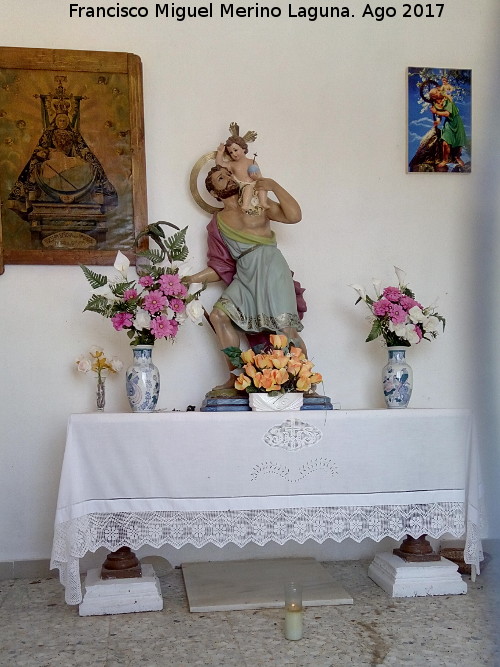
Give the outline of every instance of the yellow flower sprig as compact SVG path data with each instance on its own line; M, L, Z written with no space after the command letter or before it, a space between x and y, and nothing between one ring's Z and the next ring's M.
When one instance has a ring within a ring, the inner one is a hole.
M114 357L107 358L101 348L97 346L92 346L89 352L89 356L84 355L80 355L75 361L78 371L86 373L90 371L96 373L99 384L110 373L117 373L122 369L123 364L118 358Z

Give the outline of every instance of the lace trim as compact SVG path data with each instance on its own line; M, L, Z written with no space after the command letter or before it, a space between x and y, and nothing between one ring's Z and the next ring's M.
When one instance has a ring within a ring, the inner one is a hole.
M269 331L281 331L286 328L293 328L300 331L304 328L297 314L290 313L284 313L274 317L264 314L259 314L255 316L250 316L244 315L236 305L231 300L222 295L214 305L221 308L231 319L236 325L244 331L252 332Z
M53 547L51 567L60 569L60 580L66 590L65 599L68 604L78 604L82 601L79 561L88 551L94 552L101 546L113 551L123 546L130 546L134 551L146 545L158 548L166 544L179 548L188 544L200 547L210 544L222 547L232 542L240 547L252 543L262 546L271 541L282 545L290 539L302 544L310 539L322 544L327 538L339 542L349 538L357 542L370 538L377 542L386 537L401 540L408 534L416 537L425 534L436 539L447 533L460 538L465 532L465 508L463 503L445 502L421 505L395 505L259 510L186 512L160 511L152 512L94 513L56 526ZM479 566L480 554L479 530L469 524L465 560Z

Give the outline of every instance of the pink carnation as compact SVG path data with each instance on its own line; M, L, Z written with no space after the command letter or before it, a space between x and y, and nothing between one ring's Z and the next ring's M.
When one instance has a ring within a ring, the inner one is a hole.
M177 274L164 274L159 277L159 281L162 291L167 295L178 295L181 293L181 289L182 285L179 278Z
M401 291L397 288L393 287L386 287L383 291L383 296L390 301L394 303L398 303L402 295Z
M185 306L184 302L180 299L176 298L172 298L169 302L169 307L174 311L178 313L180 313L184 311L185 310Z
M167 303L167 299L165 295L159 290L153 290L147 294L144 298L144 308L152 314L159 312L164 308Z
M125 300L131 300L136 298L137 296L137 290L135 289L128 289L124 292L123 296Z
M416 301L416 300L406 295L402 295L400 300L399 302L400 306L406 310L408 312L413 306L418 305Z
M129 313L124 312L120 312L111 317L112 324L115 330L119 331L125 328L132 326L133 319L133 315Z
M172 338L176 336L178 328L178 323L174 320L169 320L166 316L162 315L161 316L154 318L151 323L151 330L155 338L171 337Z
M151 276L147 275L148 276L143 276L139 278L139 284L144 287L149 287L153 285L154 281Z
M379 317L383 317L387 314L391 304L387 299L381 299L373 304L373 311L375 315Z
M391 320L395 324L399 324L404 323L407 317L406 311L397 304L392 303L390 306L388 314Z

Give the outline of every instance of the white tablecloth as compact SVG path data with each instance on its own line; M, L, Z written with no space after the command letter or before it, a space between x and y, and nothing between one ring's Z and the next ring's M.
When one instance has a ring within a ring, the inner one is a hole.
M196 546L277 542L281 545L292 538L296 542L371 538L378 541L387 536L401 540L406 534L439 537L446 533L467 538L466 561L478 565L482 556L479 535L479 478L471 412L464 410L407 410L264 412L117 414L82 414L70 416L57 506L51 567L58 567L69 604L81 602L79 557L102 546L113 550L126 545L136 549L146 544L158 547L166 543L178 548L188 543Z

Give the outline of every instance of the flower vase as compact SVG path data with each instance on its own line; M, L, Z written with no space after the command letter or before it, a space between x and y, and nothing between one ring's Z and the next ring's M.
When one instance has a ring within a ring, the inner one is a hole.
M413 371L405 359L406 347L388 347L388 363L384 366L382 375L384 396L387 408L406 408L409 403L413 386Z
M105 403L105 378L99 376L97 380L96 399L96 403L97 411L104 411Z
M160 387L160 377L158 368L152 362L153 345L141 345L133 347L133 363L127 370L125 375L126 379L126 389L128 398L132 412L153 412L156 408L158 402Z

